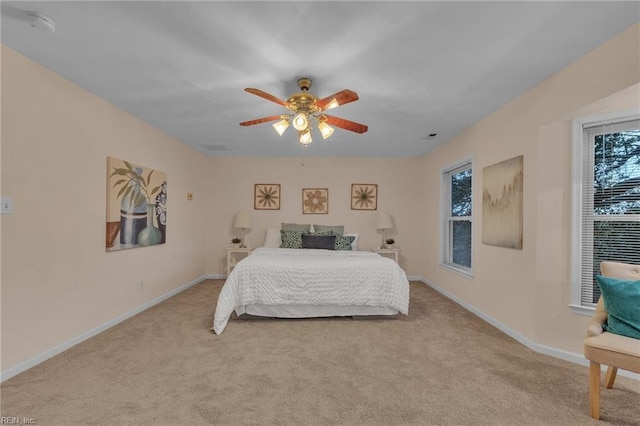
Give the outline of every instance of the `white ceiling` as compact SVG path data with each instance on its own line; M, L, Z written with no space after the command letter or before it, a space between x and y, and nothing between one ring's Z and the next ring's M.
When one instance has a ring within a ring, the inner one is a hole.
M298 157L367 156L403 157L421 155L452 138L466 128L639 20L640 2L482 2L336 2L181 2L153 1L125 2L18 2L2 1L1 42L168 134L210 156ZM313 78L312 92L320 98L346 88L358 93L360 100L331 111L332 115L369 125L369 131L361 135L339 129L326 141L314 132L314 143L304 148L291 128L280 138L268 123L245 128L239 122L286 112L285 108L243 91L245 87L255 87L283 99L297 91L296 78L304 76ZM55 21L55 32L38 31L27 24L25 11L40 12ZM433 140L424 139L429 133L438 133Z

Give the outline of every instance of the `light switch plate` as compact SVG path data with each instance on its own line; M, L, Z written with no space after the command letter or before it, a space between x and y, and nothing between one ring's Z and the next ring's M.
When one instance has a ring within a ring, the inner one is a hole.
M1 214L13 214L13 202L12 198L8 197L1 197L0 200L0 208Z

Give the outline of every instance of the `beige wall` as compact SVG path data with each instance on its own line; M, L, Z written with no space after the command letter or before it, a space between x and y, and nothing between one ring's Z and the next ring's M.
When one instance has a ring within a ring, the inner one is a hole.
M491 115L472 126L454 140L439 148L422 160L426 181L425 198L431 199L440 192L440 174L443 167L463 157L473 156L474 166L474 229L473 233L474 277L471 281L438 266L440 209L437 204L426 204L425 261L422 273L429 281L537 344L575 353L582 353L582 341L589 318L573 314L569 309L571 253L571 118L638 107L639 95L637 84L640 80L640 26L635 25ZM484 245L481 241L482 207L481 193L483 168L518 155L524 155L524 246L522 251Z
M205 185L206 157L134 118L101 99L3 46L2 51L2 196L13 197L15 214L2 216L2 268L1 272L2 316L2 372L109 321L203 275L205 271ZM109 253L105 253L106 156L113 156L163 171L168 175L168 229L167 244ZM195 201L187 201L186 192L195 192ZM144 280L144 289L137 288L140 280Z
M3 273L2 262L2 229L3 215L0 214L0 373L4 370L2 367L2 342L3 338L2 327L2 317L3 313L2 306L2 277ZM2 111L3 111L2 102L0 102L0 195L2 195L2 164L3 158L1 154L2 152L2 137L1 132L3 120L2 121L3 116ZM2 98L2 88L1 79L3 73L0 66L0 101ZM0 50L0 65L2 62L2 55Z
M225 248L230 245L230 239L241 231L231 228L236 211L246 210L251 212L253 226L246 238L247 245L254 247L263 245L266 227L280 227L281 222L307 223L345 226L345 232L360 232L359 249L369 250L380 244L381 235L375 228L375 211L350 210L350 192L352 183L365 183L378 184L378 210L389 212L394 222L394 229L388 231L387 236L395 238L397 247L401 249L400 262L408 274L419 274L422 249L419 233L424 205L424 179L418 172L422 160L417 158L407 159L355 158L213 158L208 161L208 220L220 225L212 228L207 236L207 271L211 274L223 274L226 257ZM282 197L280 210L253 210L254 183L275 183L281 185ZM302 188L329 188L329 214L302 214Z

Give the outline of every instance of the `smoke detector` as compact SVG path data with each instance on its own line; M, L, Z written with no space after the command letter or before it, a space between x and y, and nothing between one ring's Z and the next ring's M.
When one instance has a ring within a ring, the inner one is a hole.
M55 28L55 24L52 19L44 15L40 14L36 12L28 11L26 13L27 21L31 27L35 28L42 31L50 32L54 32Z

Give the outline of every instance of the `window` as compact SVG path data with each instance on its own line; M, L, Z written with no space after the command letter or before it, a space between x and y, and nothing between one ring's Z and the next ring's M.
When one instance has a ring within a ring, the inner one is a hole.
M574 149L576 171L575 178L574 206L576 226L574 230L574 252L578 255L574 262L574 269L572 305L578 312L594 307L600 296L600 289L594 276L600 273L599 264L604 260L640 264L640 119L613 120L597 123L585 123L574 130L580 136L575 138Z
M441 263L445 266L469 276L472 274L472 166L471 161L465 161L443 171L443 212L442 243Z

